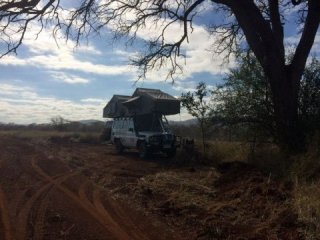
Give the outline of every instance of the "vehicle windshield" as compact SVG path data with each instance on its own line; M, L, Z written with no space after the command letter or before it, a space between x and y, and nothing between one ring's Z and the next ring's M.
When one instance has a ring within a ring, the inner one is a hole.
M135 120L135 127L137 131L149 131L162 132L164 131L163 126L163 125L161 122L161 118L159 115L155 114L146 114L144 115L137 115L134 120Z

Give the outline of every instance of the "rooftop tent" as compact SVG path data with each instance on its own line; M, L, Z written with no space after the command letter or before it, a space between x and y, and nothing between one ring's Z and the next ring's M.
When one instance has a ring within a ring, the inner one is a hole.
M133 94L131 98L122 103L128 108L129 113L133 115L139 115L151 113L155 112L160 113L166 115L171 115L175 114L180 113L180 101L172 96L157 89L137 88Z
M103 111L103 117L107 118L111 118L123 116L127 116L129 115L128 110L122 103L130 99L132 97L130 96L118 95L114 95L104 108Z
M103 117L109 118L130 116L139 115L143 115L147 114L156 113L167 115L171 115L175 114L180 113L180 101L172 96L159 90L155 89L137 88L132 96L114 95L112 98L104 108L103 111Z

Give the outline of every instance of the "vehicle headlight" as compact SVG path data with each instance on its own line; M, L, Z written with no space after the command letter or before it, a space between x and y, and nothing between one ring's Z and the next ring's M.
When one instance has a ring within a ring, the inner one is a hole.
M173 135L171 134L166 134L164 137L164 138L166 141L170 141L174 139Z

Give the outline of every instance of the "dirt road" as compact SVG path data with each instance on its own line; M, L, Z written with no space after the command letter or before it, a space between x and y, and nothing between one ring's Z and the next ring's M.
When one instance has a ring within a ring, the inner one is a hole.
M50 240L67 239L86 239L90 240L111 239L179 239L178 235L157 219L152 218L131 207L130 203L126 203L113 199L107 191L93 183L83 167L78 165L73 167L67 164L66 158L71 158L66 151L65 155L48 146L45 149L46 144L37 144L27 139L4 136L0 136L0 239L11 240L42 239ZM109 154L100 148L100 161L102 155L104 162L120 161L114 156ZM86 152L86 149L79 150L75 148L69 148L67 151L84 155L88 158L97 152ZM92 159L94 161L99 159Z
M66 136L55 137L51 135L44 137L5 136L0 134L0 240L42 240L83 240L126 239L140 240L183 239L195 239L200 240L213 239L222 240L226 239L297 240L304 239L304 224L300 222L293 204L293 184L275 179L244 163L226 163L217 168L202 164L188 165L189 154L182 151L177 159L168 160L160 155L148 160L141 160L136 152L127 151L121 155L116 155L112 146L97 143L81 142L70 134Z

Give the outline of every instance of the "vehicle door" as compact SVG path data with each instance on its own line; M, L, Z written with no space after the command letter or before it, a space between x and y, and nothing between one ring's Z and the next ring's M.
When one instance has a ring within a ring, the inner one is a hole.
M133 118L128 118L127 127L128 127L127 132L127 141L128 139L127 143L129 147L135 147L136 145L137 138L136 135L134 128Z
M114 139L117 138L118 138L119 132L119 127L118 129L119 124L119 120L118 119L114 119L112 126L111 133L111 140L114 144Z
M121 122L120 131L120 136L121 142L123 146L128 147L128 125L127 120L126 118L122 118Z

